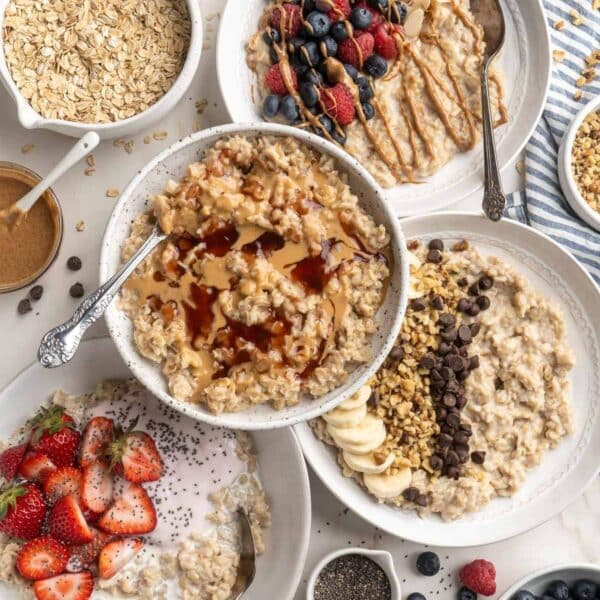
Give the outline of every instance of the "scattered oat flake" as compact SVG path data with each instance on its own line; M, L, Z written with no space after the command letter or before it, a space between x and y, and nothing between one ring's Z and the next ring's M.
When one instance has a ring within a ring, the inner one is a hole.
M135 145L134 140L129 140L125 143L124 147L125 151L129 154L131 154L133 152Z
M575 84L576 86L581 87L585 85L586 83L586 78L582 76L581 76L576 80Z
M76 223L75 227L78 232L83 232L86 228L86 224L84 220L81 220Z
M144 144L150 144L152 140L152 137L148 135L146 136L145 136L143 140Z
M565 51L561 50L555 49L552 54L554 61L558 62L562 62L564 59L566 54Z
M522 160L521 160L516 163L515 167L518 173L523 176L525 173L525 162Z
M581 89L577 89L574 94L573 98L577 101L578 101L582 98L583 92Z
M95 174L96 170L94 167L89 167L84 170L84 174L87 176L91 176L91 175Z
M208 105L208 101L205 97L195 102L195 107L198 114L202 114Z
M115 198L119 196L119 190L114 188L110 188L106 190L106 196L111 198Z
M27 144L26 144L21 147L21 153L25 154L29 154L34 149L35 145L31 143Z
M166 131L160 130L162 131L157 131L153 133L153 136L154 140L161 140L165 139L168 135L168 132Z
M91 167L95 167L95 158L93 154L89 154L86 158L86 160L87 164Z
M556 22L555 21L554 28L559 31L565 28L566 24L565 21L561 20L560 20Z

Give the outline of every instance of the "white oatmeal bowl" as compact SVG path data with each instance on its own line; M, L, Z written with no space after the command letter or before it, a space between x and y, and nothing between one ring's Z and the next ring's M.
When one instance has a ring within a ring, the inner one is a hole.
M80 137L89 131L96 131L102 139L111 139L135 133L154 124L167 115L180 100L190 85L198 67L203 45L202 15L199 3L193 0L156 0L156 15L151 15L144 4L117 3L121 12L112 14L112 20L140 23L141 30L126 31L112 26L108 14L97 22L83 23L88 14L76 14L78 3L64 3L72 12L46 19L48 23L60 22L61 18L79 21L80 25L71 29L68 25L52 27L57 39L48 40L52 46L43 46L36 24L20 23L26 10L21 0L0 0L0 29L2 36L0 47L0 80L16 104L18 120L27 129L47 129L73 137ZM59 71L75 70L77 66L70 66L66 50L51 47L63 38L59 29L70 29L78 50L73 56L83 71L83 83L79 71L70 78L60 75ZM40 79L39 72L47 71L57 50L64 53L56 72L45 82ZM76 117L68 118L69 111L79 111L83 101L87 104L81 111L91 110L88 103L92 104L99 118ZM86 83L98 84L97 79L106 78L114 71L119 73L115 87L109 80L98 89L85 88ZM152 62L145 47L153 43L163 44L160 48L154 48L152 53L160 59L159 70L151 71ZM128 56L121 56L120 48L130 48L139 43L138 65ZM58 110L43 103L43 97L52 98L53 91L63 105ZM22 61L22 85L15 82L15 66ZM98 44L110 49L111 54L99 56L93 45ZM109 107L107 102L111 95L120 100ZM170 21L164 15L167 11L180 21ZM143 95L147 99L136 107L134 102ZM33 56L40 56L41 63L32 63ZM64 106L64 100L70 98L72 106ZM180 56L172 56L174 45ZM88 71L88 63L92 64L94 72ZM101 40L91 39L92 35L101 36ZM94 56L98 56L98 65L93 64ZM27 37L32 33L31 42L28 47ZM129 72L120 71L129 65ZM9 39L12 47L7 53ZM25 18L32 18L32 10ZM58 82L55 90L52 81Z
M242 194L248 189L262 189L292 172L285 169L290 156L306 157L316 174L314 194L330 184L336 189L331 198L350 201L355 219L351 226L360 229L362 222L383 237L387 259L379 251L366 260L360 249L351 250L346 239L344 261L358 269L379 269L374 262L385 265L385 276L346 277L344 269L318 292L308 291L300 297L317 298L319 304L302 307L303 315L288 315L286 300L273 300L279 296L262 277L260 270L270 272L261 249L252 262L259 269L259 277L251 284L258 294L245 293L246 275L241 273L234 251L234 266L218 262L223 255L207 251L209 268L202 266L191 274L221 296L232 274L241 277L236 283L249 308L245 315L240 301L234 314L220 302L210 305L211 320L223 326L211 333L202 332L206 339L216 340L211 347L212 366L219 363L207 378L196 358L189 362L190 351L201 354L194 323L189 321L189 304L200 307L198 297L177 299L175 324L171 329L181 334L172 338L168 331L173 321L161 318L159 347L165 348L164 361L153 352L158 318L147 321L147 310L132 310L129 292L145 292L145 286L163 280L153 271L136 272L118 300L106 312L107 325L118 349L135 376L165 403L199 420L231 428L260 429L283 427L316 417L349 397L373 374L387 354L399 330L407 302L408 270L405 242L398 223L381 198L379 187L356 161L331 144L311 134L284 126L268 124L218 126L183 139L156 157L129 183L113 212L103 239L99 279L106 281L148 232L147 214L153 203L163 229L173 210L160 211L177 197L170 194L168 181L187 175L180 185L205 185L210 192L228 178L190 181L191 175L237 144L243 149L261 147L263 153L255 157L255 163L269 162L275 153L273 172L249 172ZM292 327L264 351L260 341L249 336L255 326L268 329L270 345L280 320ZM330 284L338 280L347 286L348 302L336 320L337 296L329 295ZM223 331L243 341L233 359L221 359ZM285 263L286 269L311 258L304 252L287 261L286 246L272 261ZM332 210L307 200L297 214L327 214ZM334 235L326 228L321 247L335 237L332 248L345 236L338 220ZM262 221L252 221L250 236L241 250L264 239L253 233ZM374 293L377 298L363 314L358 306ZM173 285L163 288L159 297L168 302L172 299ZM322 305L330 303L334 315L320 318ZM301 183L289 181L282 186L287 190L304 189ZM240 207L252 207L265 202L253 202L244 195ZM265 316L252 317L256 306L268 307ZM237 222L240 237L234 244L243 244L245 227ZM186 383L207 394L197 396L187 391ZM227 206L224 214L238 216L241 209ZM207 271L218 277L218 283L206 283ZM305 222L299 230L324 231ZM300 355L287 353L289 345L300 349ZM138 296L148 301L156 295L156 291ZM230 277L223 277L221 266L231 271ZM167 247L152 256L166 257ZM333 263L327 262L326 272L334 273ZM237 359L248 349L252 358ZM235 156L246 156L247 152L233 150ZM306 329L315 318L320 325ZM224 376L220 368L227 364L229 369ZM282 213L293 207L284 203ZM275 281L282 281L277 273L272 273ZM306 359L303 363L296 362L299 355ZM154 301L146 303L154 311ZM246 330L237 328L241 320ZM268 197L277 198L277 190ZM280 355L271 353L279 347Z

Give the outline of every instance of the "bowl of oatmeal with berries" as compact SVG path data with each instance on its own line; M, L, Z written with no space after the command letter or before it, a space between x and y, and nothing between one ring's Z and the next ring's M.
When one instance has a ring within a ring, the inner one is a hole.
M108 325L121 352L139 378L162 399L196 418L247 428L284 426L310 417L341 401L367 378L396 333L404 308L408 272L399 227L381 200L376 186L360 166L327 142L303 132L276 125L253 127L228 126L198 134L174 146L143 171L123 194L105 235L102 275L103 280L144 242L156 221L168 236L126 282L119 301L107 311Z

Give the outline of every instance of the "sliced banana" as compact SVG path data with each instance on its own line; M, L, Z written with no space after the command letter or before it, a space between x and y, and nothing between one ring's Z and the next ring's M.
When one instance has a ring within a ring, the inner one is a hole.
M417 256L412 252L408 252L409 273L410 273L409 281L408 296L409 299L415 299L423 296L423 292L422 292L416 288L414 283L415 279L413 276L414 272L421 267L421 263Z
M364 455L354 454L347 451L342 452L343 459L348 466L355 471L368 474L374 474L383 473L394 461L394 454L390 453L382 464L378 464L375 460L373 453Z
M344 410L352 410L366 404L371 394L371 389L369 385L365 385L357 392L352 396L346 400L341 403L337 408Z
M368 413L363 420L356 426L349 428L342 428L329 425L328 428L329 433L336 439L344 443L355 444L361 445L367 443L371 440L379 435L380 430L385 431L385 425L381 419Z
M362 444L358 443L354 443L344 442L338 439L334 436L332 436L337 446L346 451L359 455L368 454L379 447L385 441L386 435L385 426L381 429L378 429L371 439L367 442Z
M372 474L364 473L363 480L365 485L369 491L379 498L384 499L389 499L397 497L406 489L410 486L412 476L410 468L402 468L399 472L392 474Z
M337 408L323 415L323 419L330 425L337 428L349 428L359 425L367 415L367 408L366 404L363 404L352 410L342 410Z

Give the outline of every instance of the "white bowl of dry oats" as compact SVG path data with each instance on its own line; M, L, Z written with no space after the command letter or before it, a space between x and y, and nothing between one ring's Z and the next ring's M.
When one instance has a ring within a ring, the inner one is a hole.
M564 195L571 207L579 217L594 229L600 232L600 95L588 103L576 116L564 135L561 144L558 157L558 172L561 185Z
M388 353L399 330L406 305L408 282L407 252L398 220L393 216L374 180L356 160L325 140L298 129L274 124L257 123L221 126L196 133L165 150L135 176L121 196L106 229L101 256L100 279L105 282L147 236L156 218L169 236L132 275L119 298L106 312L107 325L119 351L137 378L166 403L195 418L223 426L254 430L282 427L313 418L348 398L371 376Z
M141 3L136 0L105 0L101 3L84 3L74 0L58 3L34 3L27 0L0 0L0 28L3 34L0 49L0 79L16 103L20 122L26 129L43 128L78 138L90 130L96 131L104 140L132 134L158 121L172 109L188 88L197 69L202 49L203 29L199 3L193 0L152 0Z

